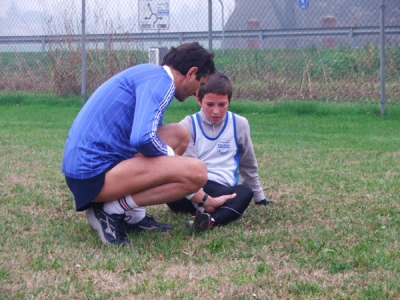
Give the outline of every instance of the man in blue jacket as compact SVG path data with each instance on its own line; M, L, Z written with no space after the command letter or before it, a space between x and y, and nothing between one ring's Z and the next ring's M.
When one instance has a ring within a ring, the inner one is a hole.
M167 203L185 196L195 203L200 203L204 195L196 193L207 181L207 168L199 159L181 156L189 143L189 134L181 124L162 124L165 110L174 98L182 102L188 97L196 94L199 88L215 70L213 55L197 43L193 42L174 47L164 56L162 66L151 64L136 65L117 74L101 85L85 104L75 119L69 132L65 147L62 168L67 184L74 196L77 211L86 211L86 216L93 229L97 231L103 243L125 245L129 243L126 232L133 229L141 230L152 229L163 231L172 229L171 225L158 223L152 218L144 215L144 206ZM206 211L212 212L233 195L209 199L204 207Z

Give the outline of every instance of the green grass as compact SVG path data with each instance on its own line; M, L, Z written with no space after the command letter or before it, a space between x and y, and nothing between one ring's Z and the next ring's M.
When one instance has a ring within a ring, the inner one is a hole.
M200 234L194 234L185 229L186 216L172 214L164 206L148 207L148 212L161 221L171 223L176 229L171 233L151 233L129 234L133 244L125 248L103 245L88 224L83 213L74 212L73 200L60 171L64 144L69 128L81 105L79 98L59 99L44 95L15 94L0 99L0 299L291 299L398 299L400 292L400 256L399 252L400 230L400 105L388 105L386 117L379 116L379 104L327 104L320 102L284 102L273 104L257 102L233 102L230 109L248 118L259 165L259 175L267 197L275 202L271 207L257 207L251 204L244 217L235 223ZM193 98L182 104L175 101L168 109L164 122L175 122L199 109Z

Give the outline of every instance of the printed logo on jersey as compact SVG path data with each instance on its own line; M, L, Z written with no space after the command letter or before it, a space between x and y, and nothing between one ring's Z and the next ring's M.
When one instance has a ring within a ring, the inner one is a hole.
M219 153L222 154L227 154L230 150L230 142L227 140L222 140L218 142L217 147Z

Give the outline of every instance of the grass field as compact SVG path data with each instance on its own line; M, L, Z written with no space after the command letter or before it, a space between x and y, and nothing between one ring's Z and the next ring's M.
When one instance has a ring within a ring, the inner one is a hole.
M248 102L233 102L230 109L248 118L259 164L259 175L267 197L275 202L271 207L257 207L252 203L243 218L232 224L197 235L185 229L185 223L191 217L171 214L164 206L148 207L148 212L161 221L171 223L176 229L171 233L151 233L129 234L133 244L125 248L102 245L96 233L92 231L83 214L74 211L73 199L60 172L63 149L68 130L81 105L79 99L59 99L48 96L0 96L0 299L400 299L400 105L388 106L386 117L379 116L379 104L326 104L318 102L283 102L275 104ZM196 111L198 107L193 98L182 104L176 101L168 108L165 121L174 122Z

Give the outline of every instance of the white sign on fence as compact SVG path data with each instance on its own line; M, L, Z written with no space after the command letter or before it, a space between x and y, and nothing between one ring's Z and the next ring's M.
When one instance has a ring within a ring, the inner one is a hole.
M139 7L138 8L138 22L140 30L168 30L170 26L169 9L169 0L139 0L138 3Z

